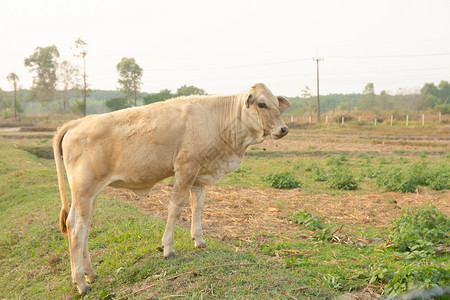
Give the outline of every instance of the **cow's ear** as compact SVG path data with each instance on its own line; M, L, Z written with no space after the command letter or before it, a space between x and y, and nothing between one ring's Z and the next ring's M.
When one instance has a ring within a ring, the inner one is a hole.
M277 96L277 97L279 104L279 109L282 110L286 109L290 107L290 105L289 101L285 98L281 96Z
M247 96L246 102L245 103L247 108L249 108L252 103L253 103L253 99L254 97L253 93L250 92Z

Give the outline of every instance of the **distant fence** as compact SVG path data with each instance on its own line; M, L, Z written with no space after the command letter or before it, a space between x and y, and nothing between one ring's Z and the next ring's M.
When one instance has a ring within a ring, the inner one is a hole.
M398 125L408 126L413 125L415 126L420 125L424 126L428 124L450 124L450 114L443 114L439 112L427 113L414 113L401 116L392 114L384 114L383 116L365 115L334 113L329 113L320 116L320 124L348 124L371 125L376 126L381 124L393 126ZM312 124L317 124L317 115L312 116L306 115L282 115L283 121L286 123L301 124L305 125Z

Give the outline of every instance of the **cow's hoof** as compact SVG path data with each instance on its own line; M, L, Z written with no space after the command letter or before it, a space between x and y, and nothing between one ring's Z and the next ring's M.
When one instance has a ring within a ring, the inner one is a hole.
M204 248L208 248L207 247L206 243L200 243L194 246L197 248L201 248L200 249Z
M83 295L87 293L87 292L91 290L91 288L87 283L83 283L81 284L76 284L79 294Z
M171 252L167 254L164 254L164 258L167 259L171 258L175 258L176 256L175 252Z
M89 274L85 273L85 278L88 283L93 283L96 278L97 278L97 274L93 273Z

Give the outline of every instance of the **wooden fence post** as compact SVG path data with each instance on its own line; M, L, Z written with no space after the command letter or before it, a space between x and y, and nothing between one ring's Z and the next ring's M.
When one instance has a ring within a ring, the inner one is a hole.
M342 124L344 124L344 117L342 117Z
M425 116L425 114L423 114L422 117L422 126L424 126Z
M326 124L328 124L328 115L326 115Z
M377 119L375 118L374 122L374 126L378 125L377 124Z
M393 124L393 115L391 115L391 124L390 122L392 128Z
M441 123L441 112L439 112L439 123Z
M291 118L291 122L292 124L294 120L292 114L291 116L290 120Z
M408 126L409 117L410 116L406 115L406 126Z

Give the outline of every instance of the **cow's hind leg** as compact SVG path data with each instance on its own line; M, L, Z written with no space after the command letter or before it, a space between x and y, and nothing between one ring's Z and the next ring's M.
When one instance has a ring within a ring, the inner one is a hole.
M200 248L206 248L206 243L203 239L202 235L201 214L205 199L205 186L194 186L191 188L192 198L191 207L192 211L191 236L195 243L195 247Z
M90 286L86 282L84 277L85 273L85 264L88 269L86 270L90 276L95 277L90 262L90 258L86 259L85 255L89 256L88 252L85 254L87 250L87 243L88 227L92 213L93 203L95 199L95 196L78 195L75 191L72 195L72 204L67 221L69 246L70 250L70 256L72 275L72 280L77 287L80 294L83 294L90 290Z
M90 228L90 222L89 222L86 235L84 244L83 261L84 270L87 281L87 282L92 283L95 279L97 276L92 266L91 259L90 261L90 256L88 246L88 239ZM91 210L91 215L89 219L91 220L92 218L93 213L95 205L96 204L94 204Z

